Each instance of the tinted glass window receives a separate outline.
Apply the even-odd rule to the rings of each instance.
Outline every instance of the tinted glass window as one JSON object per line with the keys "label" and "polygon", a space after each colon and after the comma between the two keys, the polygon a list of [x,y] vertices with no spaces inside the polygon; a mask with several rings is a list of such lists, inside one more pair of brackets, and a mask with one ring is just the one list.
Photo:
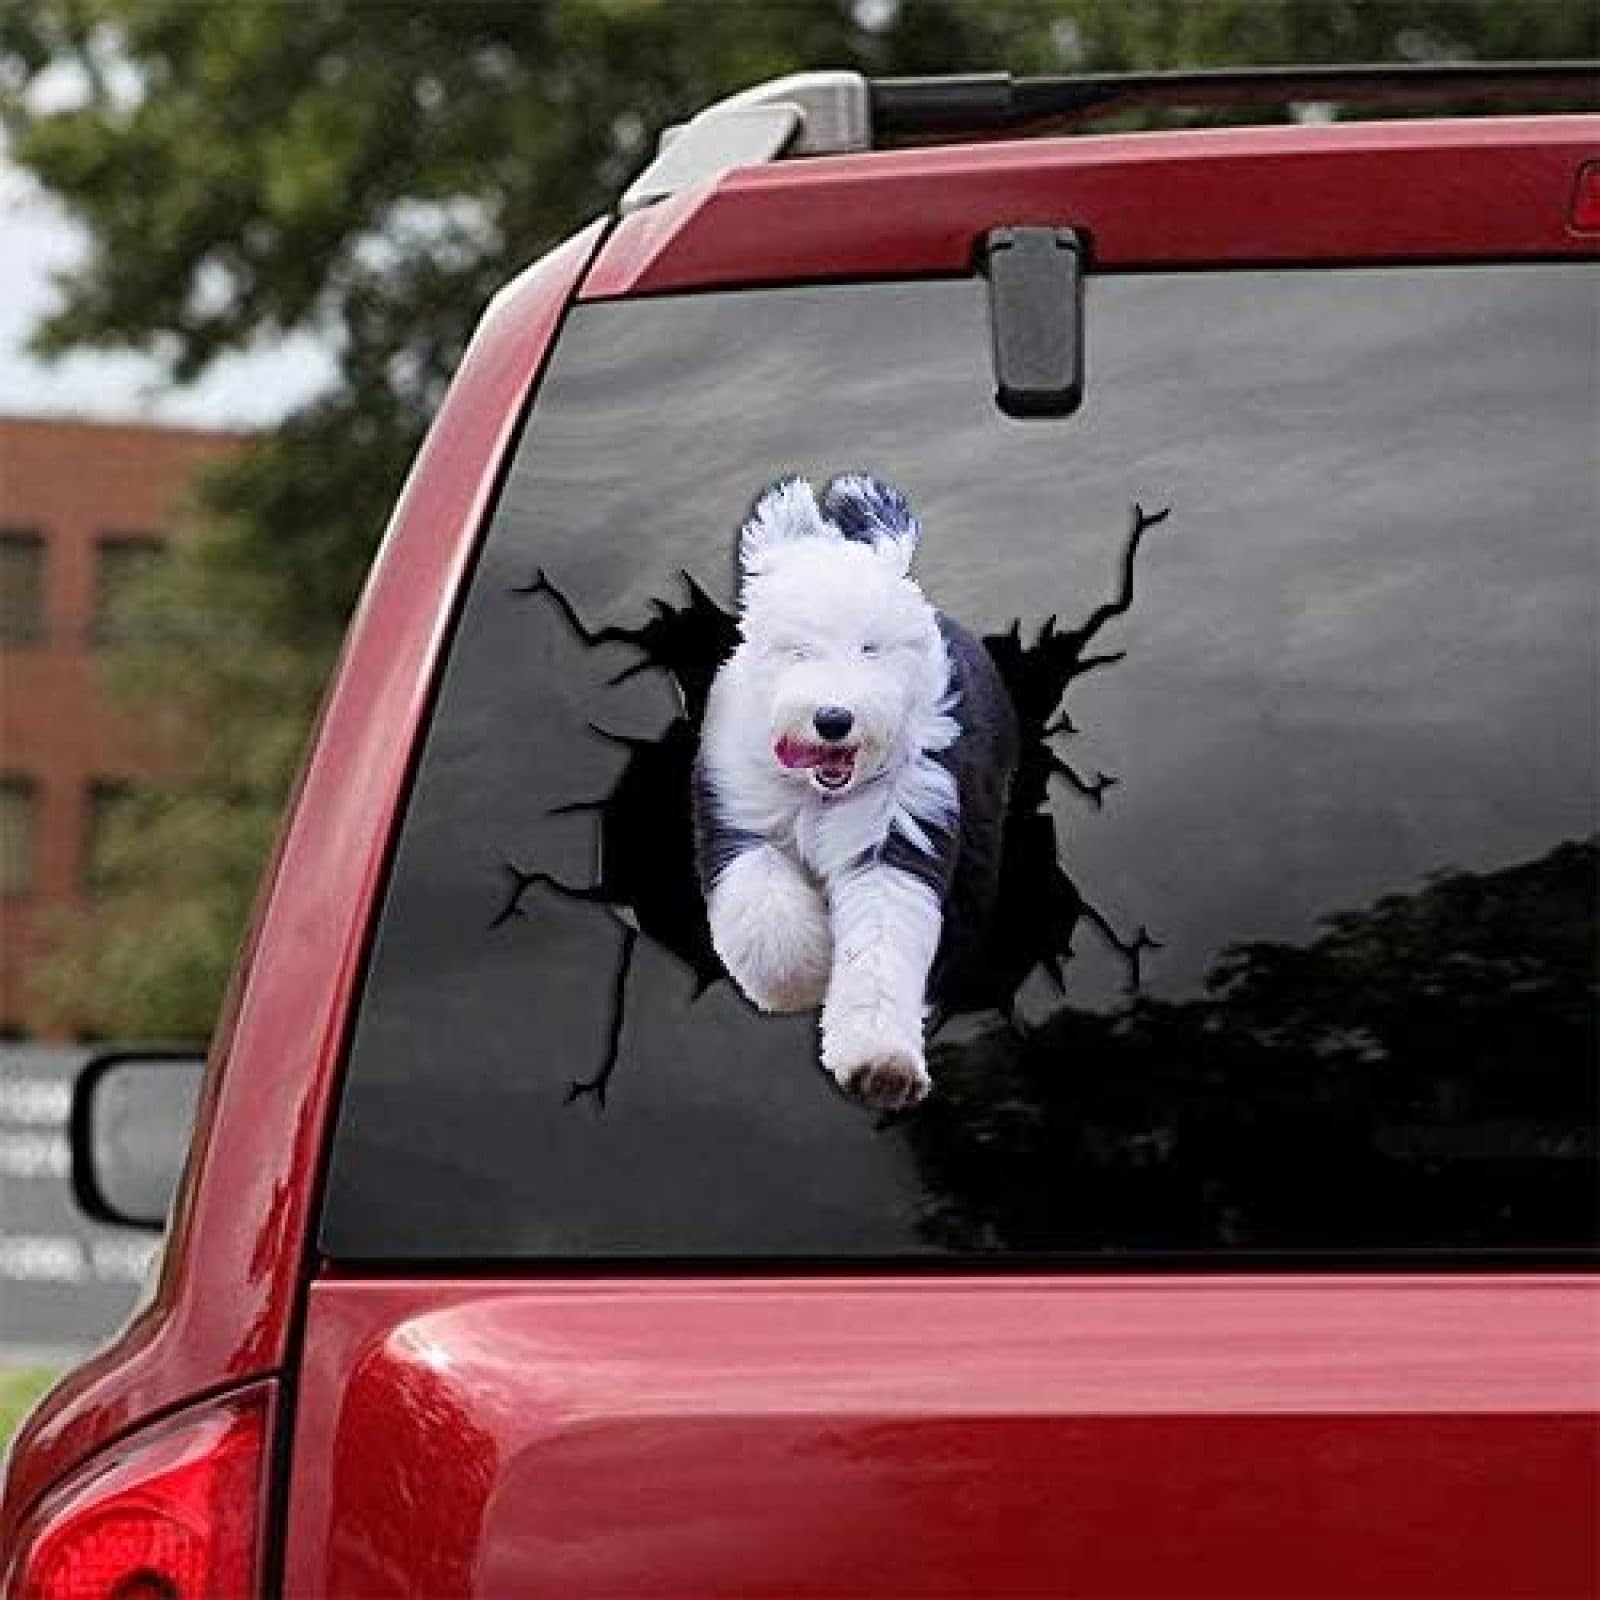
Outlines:
{"label": "tinted glass window", "polygon": [[37,874],[38,789],[35,781],[23,775],[0,775],[0,897],[23,897],[33,892]]}
{"label": "tinted glass window", "polygon": [[0,643],[11,645],[34,643],[45,635],[44,573],[46,545],[43,535],[30,530],[0,530]]}
{"label": "tinted glass window", "polygon": [[[356,1032],[323,1229],[330,1252],[345,1257],[894,1256],[938,1252],[1461,1250],[1584,1245],[1595,1236],[1596,507],[1594,272],[1553,266],[1118,277],[1089,285],[1087,403],[1067,422],[1009,421],[993,407],[985,291],[975,282],[816,287],[584,306],[570,320],[494,518],[452,651],[402,837]],[[841,1096],[819,1069],[816,1016],[761,1016],[717,973],[690,864],[689,777],[695,714],[736,608],[734,533],[761,486],[793,471],[818,482],[863,467],[903,487],[925,528],[915,570],[927,596],[1003,658],[1023,741],[1011,800],[1028,814],[1001,875],[1006,982],[951,1015],[930,1042],[934,1093],[915,1111],[880,1117]],[[1131,546],[1132,505],[1170,514]]]}
{"label": "tinted glass window", "polygon": [[139,632],[138,604],[142,588],[165,558],[165,546],[159,538],[149,535],[118,534],[101,537],[96,546],[96,588],[93,630],[95,639],[104,642],[134,638]]}
{"label": "tinted glass window", "polygon": [[127,886],[128,878],[124,865],[130,841],[138,824],[138,798],[132,784],[116,780],[96,780],[88,786],[85,797],[85,831],[81,860],[83,889],[90,895],[104,894]]}

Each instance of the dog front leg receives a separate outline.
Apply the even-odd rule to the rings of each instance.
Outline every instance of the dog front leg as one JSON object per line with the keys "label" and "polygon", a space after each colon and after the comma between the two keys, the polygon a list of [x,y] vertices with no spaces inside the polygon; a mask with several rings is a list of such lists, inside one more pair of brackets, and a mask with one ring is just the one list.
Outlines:
{"label": "dog front leg", "polygon": [[831,938],[826,905],[820,890],[798,865],[769,844],[760,844],[739,853],[721,870],[707,902],[713,947],[741,992],[763,1012],[788,1012],[814,1008],[822,1003],[830,969]]}
{"label": "dog front leg", "polygon": [[874,862],[847,873],[829,887],[833,935],[833,963],[822,1018],[822,1063],[843,1089],[878,1109],[895,1109],[921,1101],[931,1086],[923,1051],[923,1019],[928,975],[938,946],[942,924],[941,907],[931,888],[912,874]]}

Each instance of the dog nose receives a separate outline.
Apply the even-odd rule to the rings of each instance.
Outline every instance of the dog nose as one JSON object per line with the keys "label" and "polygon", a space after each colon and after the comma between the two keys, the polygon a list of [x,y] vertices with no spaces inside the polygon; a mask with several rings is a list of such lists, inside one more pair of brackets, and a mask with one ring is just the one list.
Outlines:
{"label": "dog nose", "polygon": [[814,724],[820,736],[827,741],[840,741],[850,732],[854,720],[852,712],[846,708],[835,706],[824,706],[815,711]]}

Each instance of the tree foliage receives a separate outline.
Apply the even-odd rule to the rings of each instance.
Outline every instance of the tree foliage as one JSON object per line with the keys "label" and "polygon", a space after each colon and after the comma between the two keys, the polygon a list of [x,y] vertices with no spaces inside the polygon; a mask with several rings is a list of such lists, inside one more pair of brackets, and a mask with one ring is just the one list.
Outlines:
{"label": "tree foliage", "polygon": [[146,704],[177,712],[182,763],[127,842],[127,884],[77,936],[56,985],[66,1011],[97,1031],[204,1031],[315,693],[400,480],[484,302],[523,265],[611,203],[661,128],[735,88],[806,65],[855,66],[871,72],[1102,70],[1231,62],[1585,54],[1594,44],[1589,0],[1040,0],[434,0],[424,3],[137,0],[0,0],[0,109],[11,154],[85,226],[90,250],[36,335],[40,350],[131,349],[155,353],[182,384],[228,353],[311,329],[336,352],[337,381],[206,484],[197,532],[151,602],[164,624],[130,676]]}

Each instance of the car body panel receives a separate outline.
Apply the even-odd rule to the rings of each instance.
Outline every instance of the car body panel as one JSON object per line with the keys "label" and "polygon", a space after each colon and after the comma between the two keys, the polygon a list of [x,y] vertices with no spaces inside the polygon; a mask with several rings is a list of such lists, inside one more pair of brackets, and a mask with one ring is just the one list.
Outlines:
{"label": "car body panel", "polygon": [[1537,258],[1592,254],[1594,241],[1568,226],[1578,172],[1600,144],[1600,117],[1577,116],[1260,128],[943,147],[905,152],[822,158],[739,170],[626,218],[611,236],[580,291],[583,300],[734,284],[971,270],[985,232],[1000,225],[1069,225],[1089,234],[1095,268],[1106,270],[1239,264]]}
{"label": "car body panel", "polygon": [[312,1289],[288,1530],[286,1592],[293,1595],[543,1594],[568,1596],[915,1595],[1572,1595],[1596,1569],[1593,1505],[1600,1494],[1600,1282],[1575,1278],[1042,1277],[429,1283],[324,1279]]}
{"label": "car body panel", "polygon": [[160,1283],[129,1325],[46,1401],[17,1442],[0,1520],[0,1542],[26,1505],[78,1460],[139,1421],[197,1396],[272,1371],[285,1362],[312,1222],[326,1113],[386,860],[391,826],[404,793],[417,734],[479,525],[493,499],[501,466],[573,288],[604,231],[598,221],[507,287],[488,311],[401,495],[334,676],[212,1050],[189,1168],[180,1189]]}

